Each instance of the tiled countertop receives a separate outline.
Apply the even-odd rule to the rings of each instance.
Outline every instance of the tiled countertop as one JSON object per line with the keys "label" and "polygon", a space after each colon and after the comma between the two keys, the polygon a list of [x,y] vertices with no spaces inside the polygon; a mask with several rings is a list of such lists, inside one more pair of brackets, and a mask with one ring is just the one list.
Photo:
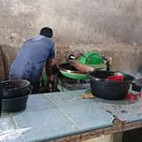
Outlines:
{"label": "tiled countertop", "polygon": [[[29,142],[57,140],[57,139],[64,138],[70,136],[75,136],[80,138],[80,134],[88,134],[88,132],[94,132],[103,133],[107,132],[108,133],[120,131],[125,129],[125,124],[127,129],[133,129],[137,125],[141,126],[142,114],[142,106],[141,99],[135,102],[130,102],[125,100],[121,101],[109,101],[97,98],[91,99],[83,99],[80,95],[85,93],[85,90],[77,90],[79,91],[74,91],[51,93],[46,94],[30,95],[29,97],[26,110],[22,112],[10,114],[3,114],[0,120],[0,142],[1,140],[16,142]],[[115,119],[119,120],[124,126],[119,125],[114,127],[114,121]]]}

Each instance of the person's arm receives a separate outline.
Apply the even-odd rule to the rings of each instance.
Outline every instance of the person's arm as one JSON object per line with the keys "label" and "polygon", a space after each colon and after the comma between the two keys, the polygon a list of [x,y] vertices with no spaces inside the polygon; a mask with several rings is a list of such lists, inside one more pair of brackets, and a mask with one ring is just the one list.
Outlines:
{"label": "person's arm", "polygon": [[46,67],[45,65],[46,73],[48,76],[49,81],[52,82],[53,82],[54,78],[53,71],[52,69],[55,64],[55,60],[53,59],[47,59],[46,62]]}
{"label": "person's arm", "polygon": [[54,78],[54,74],[53,67],[56,65],[55,60],[55,47],[54,42],[51,42],[51,46],[50,44],[51,47],[49,51],[49,55],[47,61],[46,59],[46,63],[45,70],[46,68],[46,73],[48,76],[48,78],[49,82],[53,82]]}
{"label": "person's arm", "polygon": [[83,65],[74,60],[70,60],[72,61],[69,61],[69,64],[74,67],[78,70],[84,72],[90,72],[94,71],[94,68],[86,65]]}

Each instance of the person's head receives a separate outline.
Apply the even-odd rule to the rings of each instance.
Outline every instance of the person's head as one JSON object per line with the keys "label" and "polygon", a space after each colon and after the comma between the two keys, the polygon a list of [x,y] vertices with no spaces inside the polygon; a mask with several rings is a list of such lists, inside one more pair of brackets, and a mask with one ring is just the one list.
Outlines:
{"label": "person's head", "polygon": [[45,27],[40,30],[40,35],[50,38],[54,37],[53,36],[53,30],[52,29],[48,27]]}

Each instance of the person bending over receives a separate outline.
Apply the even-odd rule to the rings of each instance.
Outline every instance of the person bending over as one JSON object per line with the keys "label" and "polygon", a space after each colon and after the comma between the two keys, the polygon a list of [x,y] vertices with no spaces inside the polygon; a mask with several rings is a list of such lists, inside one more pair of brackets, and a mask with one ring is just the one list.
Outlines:
{"label": "person bending over", "polygon": [[9,79],[25,79],[29,81],[33,87],[33,89],[32,93],[38,93],[40,81],[40,78],[42,74],[42,72],[44,68],[45,67],[47,75],[48,75],[49,81],[53,81],[53,79],[52,68],[54,64],[55,52],[55,47],[54,43],[52,39],[53,35],[53,31],[52,29],[48,27],[43,27],[45,28],[42,28],[39,35],[33,38],[29,39],[25,42],[24,42],[17,55],[17,56],[11,65],[9,75]]}

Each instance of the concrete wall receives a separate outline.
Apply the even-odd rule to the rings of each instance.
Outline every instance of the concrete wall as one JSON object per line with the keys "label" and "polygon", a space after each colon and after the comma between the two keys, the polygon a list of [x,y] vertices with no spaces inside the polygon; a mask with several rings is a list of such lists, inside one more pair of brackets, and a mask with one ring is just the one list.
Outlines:
{"label": "concrete wall", "polygon": [[[24,40],[33,36],[37,35],[41,27],[46,26],[52,27],[55,33],[54,39],[56,43],[58,52],[63,54],[57,54],[58,59],[61,59],[65,53],[71,50],[96,50],[104,52],[108,51],[111,52],[110,56],[114,54],[117,50],[117,61],[123,52],[123,49],[127,52],[123,55],[129,54],[137,57],[139,59],[141,59],[140,55],[139,55],[142,50],[141,46],[142,44],[142,0],[0,0],[0,44],[7,44],[16,47],[20,47]],[[134,70],[139,67],[141,63],[136,58],[134,62],[132,61],[131,57],[127,59],[123,57],[125,61],[128,60],[130,64],[133,62],[133,64],[137,64]],[[115,69],[120,68],[118,65]],[[124,64],[120,61],[120,65]],[[128,64],[129,68],[132,66]],[[67,48],[64,51],[63,48]],[[137,52],[135,53],[136,48]]]}

